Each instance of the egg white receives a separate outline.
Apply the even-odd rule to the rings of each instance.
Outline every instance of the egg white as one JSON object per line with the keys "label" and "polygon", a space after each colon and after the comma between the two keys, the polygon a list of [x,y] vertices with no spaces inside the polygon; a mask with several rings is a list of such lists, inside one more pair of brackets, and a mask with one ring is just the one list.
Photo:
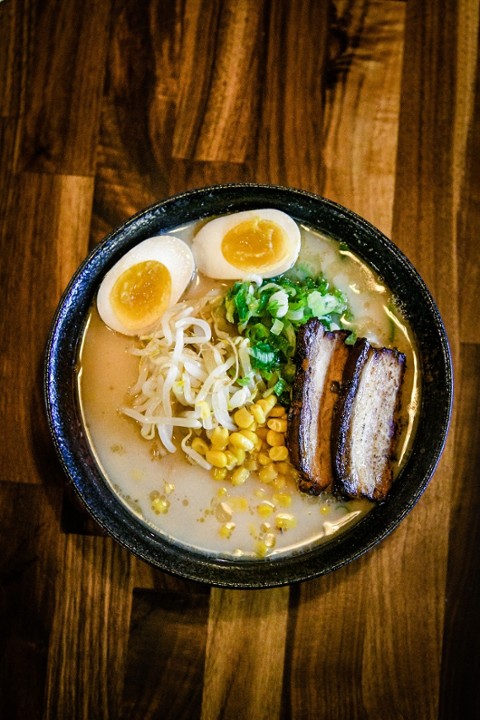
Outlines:
{"label": "egg white", "polygon": [[111,293],[117,279],[132,266],[148,261],[157,261],[163,264],[169,272],[171,280],[171,291],[169,307],[178,302],[191,280],[195,269],[195,262],[191,249],[185,242],[173,236],[164,235],[149,238],[141,242],[126,253],[117,262],[106,274],[100,286],[97,296],[97,308],[100,316],[106,325],[117,332],[127,335],[137,335],[148,331],[152,327],[152,323],[134,328],[128,328],[119,319],[111,303]]}
{"label": "egg white", "polygon": [[[198,270],[208,277],[220,279],[242,279],[252,274],[267,278],[273,277],[287,271],[295,262],[300,251],[301,243],[301,236],[299,226],[290,216],[283,212],[275,209],[254,209],[235,213],[215,218],[204,225],[194,237],[192,247]],[[222,252],[222,242],[225,235],[237,225],[254,218],[272,221],[284,231],[287,256],[279,259],[268,267],[258,271],[253,269],[248,272],[235,266],[226,259]]]}

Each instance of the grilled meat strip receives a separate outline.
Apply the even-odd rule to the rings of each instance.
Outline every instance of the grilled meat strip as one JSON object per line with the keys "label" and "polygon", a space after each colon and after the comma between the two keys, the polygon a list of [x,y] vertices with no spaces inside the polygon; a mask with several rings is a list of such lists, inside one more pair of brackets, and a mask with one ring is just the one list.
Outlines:
{"label": "grilled meat strip", "polygon": [[332,429],[332,445],[335,473],[334,489],[349,497],[364,497],[373,500],[384,500],[393,482],[392,460],[397,429],[397,422],[400,405],[400,394],[405,368],[406,356],[396,350],[384,348],[378,349],[371,346],[366,339],[360,339],[355,344],[345,366],[343,378],[343,391],[335,408]]}
{"label": "grilled meat strip", "polygon": [[334,406],[337,400],[344,369],[351,347],[345,344],[345,340],[349,333],[345,331],[327,332],[319,320],[311,319],[299,332],[297,339],[296,363],[297,369],[289,417],[287,439],[291,461],[300,472],[299,489],[303,492],[314,495],[333,488],[334,479],[333,472],[331,440],[331,426]]}

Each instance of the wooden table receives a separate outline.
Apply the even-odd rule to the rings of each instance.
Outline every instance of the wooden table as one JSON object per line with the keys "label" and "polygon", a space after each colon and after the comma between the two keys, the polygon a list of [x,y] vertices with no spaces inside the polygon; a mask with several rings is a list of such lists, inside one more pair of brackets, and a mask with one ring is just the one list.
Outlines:
{"label": "wooden table", "polygon": [[[6,720],[194,718],[438,720],[480,718],[479,430],[480,334],[478,327],[480,184],[480,127],[479,0],[182,0],[3,0],[0,4],[1,423],[0,496],[0,716]],[[424,496],[400,527],[372,552],[335,573],[291,587],[253,591],[222,590],[177,579],[147,567],[102,533],[72,499],[49,437],[42,396],[42,365],[45,342],[55,305],[77,265],[102,237],[135,211],[183,189],[228,181],[259,181],[294,186],[325,195],[357,211],[389,235],[416,265],[437,301],[449,334],[456,372],[455,410],[445,454]]]}

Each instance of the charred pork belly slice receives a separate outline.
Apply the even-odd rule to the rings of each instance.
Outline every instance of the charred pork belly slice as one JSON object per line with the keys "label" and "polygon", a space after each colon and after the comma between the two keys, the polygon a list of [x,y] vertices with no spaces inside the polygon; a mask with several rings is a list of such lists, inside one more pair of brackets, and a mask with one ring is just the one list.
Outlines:
{"label": "charred pork belly slice", "polygon": [[355,344],[345,368],[343,380],[344,390],[336,407],[332,429],[332,440],[336,478],[334,489],[349,497],[364,497],[373,500],[384,500],[393,482],[392,462],[397,431],[397,420],[400,407],[400,395],[405,369],[405,356],[396,350],[384,348],[376,350],[364,339],[360,339]]}
{"label": "charred pork belly slice", "polygon": [[299,332],[297,339],[296,363],[297,371],[294,383],[292,402],[289,415],[287,442],[292,463],[300,471],[299,490],[312,495],[318,495],[323,491],[332,489],[334,480],[332,459],[331,432],[333,409],[337,400],[344,368],[351,346],[345,345],[345,340],[349,333],[345,331],[326,331],[319,320],[311,319]]}

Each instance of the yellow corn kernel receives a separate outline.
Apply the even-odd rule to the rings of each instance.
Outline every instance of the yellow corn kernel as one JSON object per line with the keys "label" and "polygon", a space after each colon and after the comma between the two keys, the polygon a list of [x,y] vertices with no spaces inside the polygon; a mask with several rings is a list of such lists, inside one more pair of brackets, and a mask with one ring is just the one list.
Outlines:
{"label": "yellow corn kernel", "polygon": [[223,450],[227,447],[229,439],[229,432],[227,428],[223,427],[216,427],[212,432],[210,439],[213,449]]}
{"label": "yellow corn kernel", "polygon": [[249,508],[249,502],[247,498],[239,496],[240,497],[231,497],[229,501],[232,507],[235,512],[246,512]]}
{"label": "yellow corn kernel", "polygon": [[287,460],[289,454],[287,448],[284,444],[283,446],[272,446],[269,451],[269,456],[271,460],[276,462],[279,461],[283,461]]}
{"label": "yellow corn kernel", "polygon": [[280,405],[275,405],[270,412],[269,415],[272,418],[278,418],[282,417],[286,415],[286,408]]}
{"label": "yellow corn kernel", "polygon": [[269,455],[263,452],[260,452],[257,456],[258,463],[263,466],[268,465],[271,463],[271,459],[270,459]]}
{"label": "yellow corn kernel", "polygon": [[254,448],[254,443],[247,437],[241,432],[233,432],[230,436],[229,442],[232,447],[237,447],[242,449],[250,453]]}
{"label": "yellow corn kernel", "polygon": [[266,427],[258,427],[256,431],[257,435],[263,440],[265,440],[268,432],[268,428]]}
{"label": "yellow corn kernel", "polygon": [[266,418],[265,413],[262,407],[258,403],[254,403],[250,408],[250,412],[251,412],[253,416],[255,421],[260,425],[264,424],[266,422]]}
{"label": "yellow corn kernel", "polygon": [[287,492],[281,492],[273,494],[273,499],[276,503],[282,507],[289,507],[292,502],[292,496]]}
{"label": "yellow corn kernel", "polygon": [[191,444],[192,449],[204,456],[205,456],[209,448],[208,445],[202,438],[198,437],[194,437]]}
{"label": "yellow corn kernel", "polygon": [[284,461],[286,462],[280,462],[276,465],[278,472],[287,475],[294,469],[292,465],[288,462]]}
{"label": "yellow corn kernel", "polygon": [[266,556],[270,550],[274,548],[276,543],[276,539],[274,533],[267,533],[262,539],[257,542],[255,548],[257,556],[262,558]]}
{"label": "yellow corn kernel", "polygon": [[237,447],[232,447],[231,451],[227,451],[227,452],[231,452],[235,458],[236,458],[237,464],[241,465],[245,463],[246,457],[246,451],[241,448]]}
{"label": "yellow corn kernel", "polygon": [[231,470],[239,464],[238,458],[236,456],[231,450],[226,450],[225,453],[227,457],[227,467],[226,465],[227,470]]}
{"label": "yellow corn kernel", "polygon": [[234,413],[233,418],[238,427],[242,429],[246,429],[250,427],[254,421],[254,417],[244,406]]}
{"label": "yellow corn kernel", "polygon": [[258,476],[261,482],[269,483],[273,481],[277,476],[277,472],[272,463],[268,464],[270,465],[266,465],[259,471]]}
{"label": "yellow corn kernel", "polygon": [[276,396],[272,394],[266,398],[262,398],[257,401],[257,403],[263,410],[265,415],[268,416],[271,411],[275,407],[277,400]]}
{"label": "yellow corn kernel", "polygon": [[227,474],[227,470],[226,467],[222,468],[214,467],[212,470],[212,475],[213,479],[218,481],[222,481],[226,478]]}
{"label": "yellow corn kernel", "polygon": [[276,430],[269,430],[267,434],[266,440],[269,446],[285,446],[285,438],[283,434],[275,431]]}
{"label": "yellow corn kernel", "polygon": [[287,482],[285,475],[281,474],[278,474],[276,478],[274,479],[272,483],[276,490],[282,490],[285,486]]}
{"label": "yellow corn kernel", "polygon": [[257,434],[257,433],[252,430],[248,429],[244,429],[240,431],[243,435],[253,443],[255,449],[259,450],[260,449],[262,444],[262,440]]}
{"label": "yellow corn kernel", "polygon": [[297,520],[293,515],[286,513],[281,513],[276,516],[275,521],[275,525],[279,530],[283,531],[294,528],[297,524]]}
{"label": "yellow corn kernel", "polygon": [[170,502],[163,496],[154,497],[151,501],[151,507],[153,511],[157,514],[163,514],[167,513],[170,506]]}
{"label": "yellow corn kernel", "polygon": [[267,501],[263,501],[257,505],[257,513],[262,517],[268,517],[275,511],[275,507],[272,502]]}
{"label": "yellow corn kernel", "polygon": [[244,484],[249,477],[250,473],[246,468],[237,468],[232,474],[231,481],[232,485],[237,486]]}
{"label": "yellow corn kernel", "polygon": [[207,450],[206,455],[206,460],[212,465],[217,468],[225,468],[228,463],[228,459],[226,453],[220,450],[210,449],[212,450]]}
{"label": "yellow corn kernel", "polygon": [[233,522],[227,522],[220,527],[219,532],[220,536],[226,539],[230,538],[235,528],[235,523]]}
{"label": "yellow corn kernel", "polygon": [[270,429],[280,433],[285,433],[287,429],[287,422],[286,418],[270,417],[267,422],[267,427]]}
{"label": "yellow corn kernel", "polygon": [[250,458],[244,462],[244,467],[250,471],[254,471],[258,470],[259,464],[255,458]]}

